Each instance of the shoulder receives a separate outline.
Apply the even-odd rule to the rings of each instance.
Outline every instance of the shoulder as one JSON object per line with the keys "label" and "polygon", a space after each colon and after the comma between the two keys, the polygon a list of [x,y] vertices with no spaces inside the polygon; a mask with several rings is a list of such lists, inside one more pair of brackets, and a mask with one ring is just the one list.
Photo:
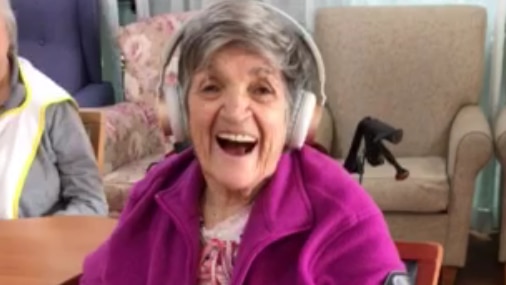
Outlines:
{"label": "shoulder", "polygon": [[[386,278],[390,272],[404,272],[404,266],[399,257],[382,212],[369,195],[351,175],[334,159],[310,148],[304,148],[298,154],[300,161],[302,176],[308,198],[312,206],[314,217],[314,224],[310,240],[318,244],[317,249],[314,253],[314,267],[317,273],[322,276],[328,275],[343,280],[356,280],[352,284],[383,284]],[[341,269],[352,266],[348,271]]]}
{"label": "shoulder", "polygon": [[58,114],[64,116],[69,116],[76,117],[79,113],[78,109],[72,100],[62,100],[64,101],[54,103],[49,105],[48,106],[46,110],[46,114]]}
{"label": "shoulder", "polygon": [[304,147],[299,153],[302,177],[308,197],[318,218],[318,215],[338,215],[341,219],[345,219],[347,223],[355,223],[360,220],[369,218],[370,216],[381,215],[381,212],[371,197],[364,189],[344,168],[337,160],[314,149],[309,147]]}
{"label": "shoulder", "polygon": [[78,127],[82,124],[79,114],[78,110],[73,102],[69,100],[64,101],[55,103],[48,105],[45,111],[45,123],[47,128],[53,128],[55,125],[64,129],[58,129],[65,133],[69,128],[73,128]]}
{"label": "shoulder", "polygon": [[338,161],[312,148],[304,148],[297,154],[300,160],[301,174],[305,190],[314,216],[313,237],[324,237],[324,242],[320,243],[318,254],[333,255],[340,246],[346,245],[349,249],[354,248],[358,250],[372,246],[378,246],[382,248],[375,251],[379,255],[389,255],[395,262],[396,256],[396,251],[382,212],[367,192],[344,168]]}

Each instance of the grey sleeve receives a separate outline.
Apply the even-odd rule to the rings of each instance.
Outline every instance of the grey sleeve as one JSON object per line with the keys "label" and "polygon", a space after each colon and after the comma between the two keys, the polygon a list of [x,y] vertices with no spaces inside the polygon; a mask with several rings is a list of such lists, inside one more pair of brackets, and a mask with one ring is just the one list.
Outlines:
{"label": "grey sleeve", "polygon": [[46,112],[46,122],[48,134],[51,141],[53,150],[56,155],[56,165],[60,174],[61,188],[61,197],[66,203],[66,207],[53,214],[58,215],[108,215],[108,209],[101,178],[96,162],[94,153],[88,136],[78,113],[72,104],[68,102],[51,105]]}

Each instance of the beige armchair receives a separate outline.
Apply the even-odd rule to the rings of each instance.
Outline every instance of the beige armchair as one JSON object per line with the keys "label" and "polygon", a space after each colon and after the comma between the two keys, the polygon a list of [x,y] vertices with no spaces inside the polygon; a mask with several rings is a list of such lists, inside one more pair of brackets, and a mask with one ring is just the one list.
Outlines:
{"label": "beige armchair", "polygon": [[490,128],[478,104],[481,91],[484,66],[484,38],[486,23],[486,13],[484,9],[472,6],[405,7],[361,7],[327,8],[316,11],[315,38],[324,59],[327,76],[326,90],[330,111],[321,126],[319,139],[321,144],[330,147],[331,155],[342,160],[347,153],[357,124],[365,115],[375,117],[404,130],[404,139],[400,144],[389,147],[402,165],[410,171],[410,178],[396,182],[394,169],[387,164],[376,168],[365,166],[364,186],[384,212],[393,236],[396,240],[435,241],[444,246],[443,279],[451,284],[459,267],[465,264],[473,196],[476,176],[492,156],[492,141]]}

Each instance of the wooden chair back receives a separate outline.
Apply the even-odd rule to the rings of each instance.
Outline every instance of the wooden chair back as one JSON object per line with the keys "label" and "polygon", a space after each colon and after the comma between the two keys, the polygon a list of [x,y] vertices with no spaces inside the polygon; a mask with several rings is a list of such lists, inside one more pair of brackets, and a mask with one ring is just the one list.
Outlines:
{"label": "wooden chair back", "polygon": [[97,110],[83,108],[78,111],[82,120],[85,128],[89,136],[94,152],[97,162],[97,166],[102,174],[104,159],[105,137],[105,119],[103,113]]}
{"label": "wooden chair back", "polygon": [[439,278],[443,255],[443,249],[440,244],[429,242],[418,242],[396,241],[397,248],[402,259],[406,264],[408,272],[412,279],[414,285],[437,285]]}

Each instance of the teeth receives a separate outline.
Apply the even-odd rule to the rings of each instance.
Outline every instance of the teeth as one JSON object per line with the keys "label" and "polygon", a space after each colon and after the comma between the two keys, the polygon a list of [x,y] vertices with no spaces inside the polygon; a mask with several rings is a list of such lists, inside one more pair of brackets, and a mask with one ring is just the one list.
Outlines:
{"label": "teeth", "polygon": [[221,133],[217,135],[219,138],[224,139],[231,141],[237,142],[250,143],[256,142],[256,138],[253,137],[249,135],[243,134],[222,133]]}

